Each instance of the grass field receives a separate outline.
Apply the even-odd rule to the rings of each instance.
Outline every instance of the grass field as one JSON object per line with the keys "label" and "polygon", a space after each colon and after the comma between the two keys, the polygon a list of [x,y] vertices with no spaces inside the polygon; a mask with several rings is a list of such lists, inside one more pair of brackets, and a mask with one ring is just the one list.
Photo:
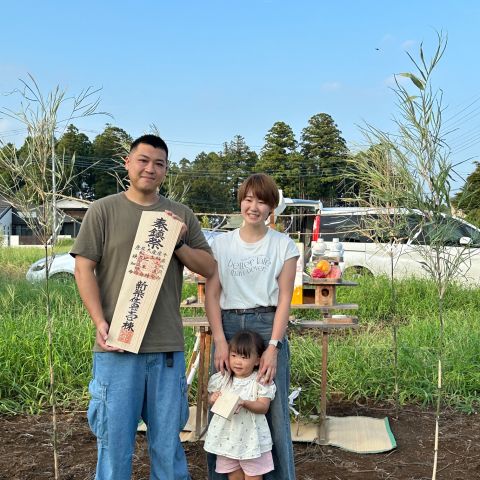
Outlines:
{"label": "grass field", "polygon": [[[24,280],[26,270],[31,263],[42,256],[42,249],[0,248],[0,323],[3,333],[0,343],[0,413],[39,412],[49,404],[49,384],[44,284],[31,285]],[[329,346],[329,394],[339,398],[354,400],[392,401],[394,388],[392,330],[388,317],[390,293],[387,279],[361,279],[356,288],[338,289],[338,301],[358,303],[360,328],[354,332],[347,331],[331,334]],[[398,334],[400,400],[402,404],[411,403],[432,404],[437,386],[436,355],[439,329],[435,312],[437,303],[434,287],[427,282],[413,279],[399,282],[397,313],[402,320]],[[473,412],[479,410],[480,380],[480,330],[479,326],[480,290],[452,287],[445,299],[446,342],[444,365],[444,398],[446,403],[464,411]],[[57,398],[60,405],[66,408],[85,407],[88,397],[87,387],[90,376],[93,329],[80,300],[74,282],[51,282],[52,311],[54,318],[54,352]],[[299,331],[293,326],[290,331],[292,387],[302,386],[302,392],[296,404],[302,415],[316,412],[320,395],[321,367],[321,342],[316,331]],[[194,333],[191,328],[185,328],[187,358],[194,344]],[[184,298],[195,292],[195,286],[190,284],[184,287]],[[195,384],[190,393],[195,395]]]}

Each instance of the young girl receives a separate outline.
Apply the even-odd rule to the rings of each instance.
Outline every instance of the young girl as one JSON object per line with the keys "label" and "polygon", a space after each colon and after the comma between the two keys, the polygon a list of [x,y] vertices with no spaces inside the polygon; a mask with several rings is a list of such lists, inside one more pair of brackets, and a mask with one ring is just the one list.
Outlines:
{"label": "young girl", "polygon": [[[213,276],[207,279],[205,297],[205,306],[215,345],[214,366],[221,374],[231,371],[228,348],[228,343],[238,330],[246,329],[257,332],[262,338],[266,347],[261,357],[258,369],[262,384],[266,385],[275,379],[276,393],[266,417],[269,425],[273,442],[272,453],[275,470],[265,475],[265,480],[295,480],[294,455],[291,438],[289,411],[290,355],[288,342],[285,334],[287,328],[297,262],[299,252],[293,241],[286,235],[268,227],[266,221],[279,203],[279,191],[273,179],[266,174],[256,173],[247,178],[239,188],[238,199],[243,220],[243,227],[214,238],[212,249],[218,266]],[[226,475],[215,472],[215,455],[208,453],[208,480],[226,480]]]}
{"label": "young girl", "polygon": [[258,333],[247,330],[241,330],[234,335],[229,344],[229,360],[231,375],[214,374],[209,381],[208,389],[210,393],[209,402],[212,406],[222,394],[227,390],[238,395],[240,399],[237,409],[230,421],[218,415],[214,414],[210,422],[205,441],[204,447],[206,451],[217,455],[215,472],[228,474],[228,480],[261,480],[264,474],[274,469],[271,451],[272,445],[272,440],[265,414],[269,410],[270,401],[274,398],[276,388],[274,384],[262,385],[257,378],[260,359],[265,349],[263,340]]}

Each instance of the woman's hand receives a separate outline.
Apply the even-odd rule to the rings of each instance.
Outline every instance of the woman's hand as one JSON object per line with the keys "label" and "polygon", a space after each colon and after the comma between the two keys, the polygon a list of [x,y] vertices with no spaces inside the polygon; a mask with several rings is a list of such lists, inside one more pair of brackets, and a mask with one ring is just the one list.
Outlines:
{"label": "woman's hand", "polygon": [[262,384],[271,384],[275,378],[276,374],[277,366],[277,359],[278,351],[276,347],[272,345],[269,345],[262,355],[259,366],[258,375],[257,377],[259,382]]}
{"label": "woman's hand", "polygon": [[223,375],[224,375],[226,370],[230,373],[229,358],[229,350],[227,341],[224,339],[220,341],[215,341],[215,350],[214,361],[215,369]]}

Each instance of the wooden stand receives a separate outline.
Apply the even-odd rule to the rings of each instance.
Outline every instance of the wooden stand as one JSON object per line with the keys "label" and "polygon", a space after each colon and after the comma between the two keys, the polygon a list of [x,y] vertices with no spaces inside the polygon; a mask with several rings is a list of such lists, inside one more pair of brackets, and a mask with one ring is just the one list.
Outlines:
{"label": "wooden stand", "polygon": [[[328,444],[327,435],[327,392],[328,370],[328,345],[329,333],[335,329],[357,328],[357,317],[349,315],[332,315],[331,310],[351,310],[359,308],[357,304],[336,304],[336,288],[342,286],[356,286],[356,282],[350,282],[339,279],[316,279],[312,278],[308,282],[304,282],[303,291],[304,304],[300,305],[291,306],[295,309],[315,309],[323,312],[323,318],[319,321],[299,321],[298,324],[301,328],[314,328],[319,329],[322,333],[322,364],[320,410],[320,420],[318,428],[316,443],[323,445]],[[340,257],[326,257],[326,259],[338,266],[338,263],[343,259]]]}
{"label": "wooden stand", "polygon": [[[358,304],[336,304],[336,288],[344,286],[356,286],[358,283],[335,279],[311,279],[303,284],[303,304],[292,305],[292,309],[311,309],[320,310],[323,314],[322,320],[300,320],[294,324],[301,328],[314,328],[322,331],[322,352],[320,414],[320,419],[316,443],[323,445],[327,444],[327,392],[328,370],[328,344],[329,334],[332,330],[357,328],[357,317],[350,315],[332,315],[332,310],[354,310],[358,308]],[[211,346],[211,332],[206,318],[196,317],[192,318],[184,318],[184,325],[190,325],[199,326],[201,338],[200,345],[200,361],[198,377],[197,412],[195,435],[198,440],[207,429],[208,395],[207,388],[208,384]],[[189,305],[187,307],[203,308],[205,295],[205,281],[204,277],[199,277],[197,284],[197,302]],[[332,259],[326,258],[337,264],[343,259],[336,257]]]}
{"label": "wooden stand", "polygon": [[[192,326],[199,330],[200,341],[199,350],[199,360],[197,382],[197,398],[195,430],[195,440],[200,439],[206,431],[208,424],[208,386],[210,366],[211,350],[212,340],[211,331],[206,317],[183,317],[183,326]],[[193,366],[193,362],[190,362],[189,367]],[[186,373],[188,378],[189,372]]]}

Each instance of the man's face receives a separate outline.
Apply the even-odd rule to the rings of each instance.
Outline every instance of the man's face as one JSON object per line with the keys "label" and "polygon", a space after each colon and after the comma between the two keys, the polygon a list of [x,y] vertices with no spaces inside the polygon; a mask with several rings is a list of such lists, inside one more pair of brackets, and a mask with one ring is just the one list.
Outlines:
{"label": "man's face", "polygon": [[167,154],[163,149],[157,148],[147,144],[140,143],[129,155],[125,161],[125,167],[127,171],[130,182],[130,188],[146,195],[151,194],[156,192],[158,188],[163,182],[167,173]]}

